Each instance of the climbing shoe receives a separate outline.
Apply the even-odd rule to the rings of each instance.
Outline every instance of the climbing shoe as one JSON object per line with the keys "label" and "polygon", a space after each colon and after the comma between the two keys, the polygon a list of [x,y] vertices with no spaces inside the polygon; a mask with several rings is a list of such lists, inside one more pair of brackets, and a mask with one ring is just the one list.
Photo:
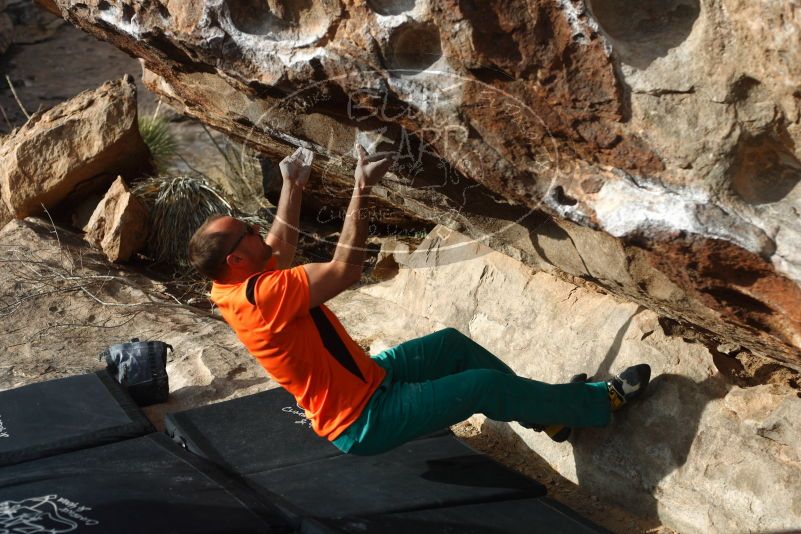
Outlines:
{"label": "climbing shoe", "polygon": [[607,382],[607,386],[610,403],[613,411],[617,411],[629,402],[639,397],[645,389],[649,383],[651,370],[649,365],[645,364],[640,364],[629,367],[620,373]]}
{"label": "climbing shoe", "polygon": [[[553,441],[560,443],[566,441],[570,436],[572,432],[572,428],[559,424],[549,425],[545,427],[538,425],[529,425],[521,423],[522,426],[540,432],[544,431]],[[588,377],[586,373],[581,373],[571,377],[570,381],[571,383],[584,382],[588,382]]]}

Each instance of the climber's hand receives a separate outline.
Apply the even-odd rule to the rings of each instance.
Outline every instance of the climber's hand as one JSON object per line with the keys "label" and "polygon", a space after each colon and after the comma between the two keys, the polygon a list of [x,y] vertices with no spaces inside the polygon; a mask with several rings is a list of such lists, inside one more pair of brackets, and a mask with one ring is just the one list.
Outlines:
{"label": "climber's hand", "polygon": [[373,154],[368,156],[364,148],[357,142],[354,149],[356,149],[357,161],[354,178],[355,177],[356,186],[360,191],[371,187],[380,181],[395,160],[395,154],[387,152]]}
{"label": "climber's hand", "polygon": [[310,174],[312,161],[314,156],[313,152],[307,149],[300,147],[292,154],[284,158],[279,164],[279,166],[283,180],[288,181],[293,185],[302,188],[308,181]]}

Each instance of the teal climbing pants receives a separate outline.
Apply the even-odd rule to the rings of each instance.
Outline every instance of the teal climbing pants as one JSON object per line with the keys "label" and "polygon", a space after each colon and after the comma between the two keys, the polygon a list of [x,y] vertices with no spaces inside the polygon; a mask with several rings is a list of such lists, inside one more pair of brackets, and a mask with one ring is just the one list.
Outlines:
{"label": "teal climbing pants", "polygon": [[456,329],[449,328],[403,343],[372,357],[387,371],[387,375],[357,420],[332,442],[343,452],[358,455],[371,455],[387,451],[417,437],[425,435],[465,420],[475,413],[481,413],[492,419],[542,425],[561,424],[572,427],[603,426],[609,424],[611,411],[605,382],[572,383],[553,385],[517,376],[505,363]]}

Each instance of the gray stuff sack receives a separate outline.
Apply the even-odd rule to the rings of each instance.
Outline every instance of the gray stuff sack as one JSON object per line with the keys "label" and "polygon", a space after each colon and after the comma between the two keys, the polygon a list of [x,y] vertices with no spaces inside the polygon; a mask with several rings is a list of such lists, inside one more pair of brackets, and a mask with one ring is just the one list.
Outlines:
{"label": "gray stuff sack", "polygon": [[173,351],[172,346],[160,341],[141,341],[137,338],[133,338],[130,342],[113,345],[104,350],[100,358],[105,358],[107,370],[116,381],[125,387],[135,402],[140,406],[146,406],[167,401],[169,392],[168,376],[166,370],[166,366],[168,350]]}

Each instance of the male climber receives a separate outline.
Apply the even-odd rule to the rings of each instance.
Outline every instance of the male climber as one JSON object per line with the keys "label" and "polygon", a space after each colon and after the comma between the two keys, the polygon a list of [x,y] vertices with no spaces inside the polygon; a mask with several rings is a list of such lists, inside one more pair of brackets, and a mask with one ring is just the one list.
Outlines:
{"label": "male climber", "polygon": [[517,376],[506,364],[452,327],[401,344],[370,358],[358,345],[324,303],[357,282],[362,272],[368,227],[368,202],[371,189],[383,176],[393,162],[388,157],[368,156],[358,144],[354,187],[334,256],[328,263],[312,263],[290,268],[297,244],[301,194],[311,169],[311,153],[300,149],[280,163],[283,184],[274,223],[263,240],[257,227],[228,216],[211,216],[192,237],[189,248],[191,262],[196,269],[213,280],[211,298],[244,345],[274,379],[297,399],[317,434],[329,440],[344,453],[368,455],[384,452],[412,439],[448,427],[478,412],[498,421],[517,421],[528,427],[558,425],[567,427],[606,426],[613,412],[640,395],[649,382],[650,368],[644,364],[631,367],[607,382],[580,382],[552,385]]}

